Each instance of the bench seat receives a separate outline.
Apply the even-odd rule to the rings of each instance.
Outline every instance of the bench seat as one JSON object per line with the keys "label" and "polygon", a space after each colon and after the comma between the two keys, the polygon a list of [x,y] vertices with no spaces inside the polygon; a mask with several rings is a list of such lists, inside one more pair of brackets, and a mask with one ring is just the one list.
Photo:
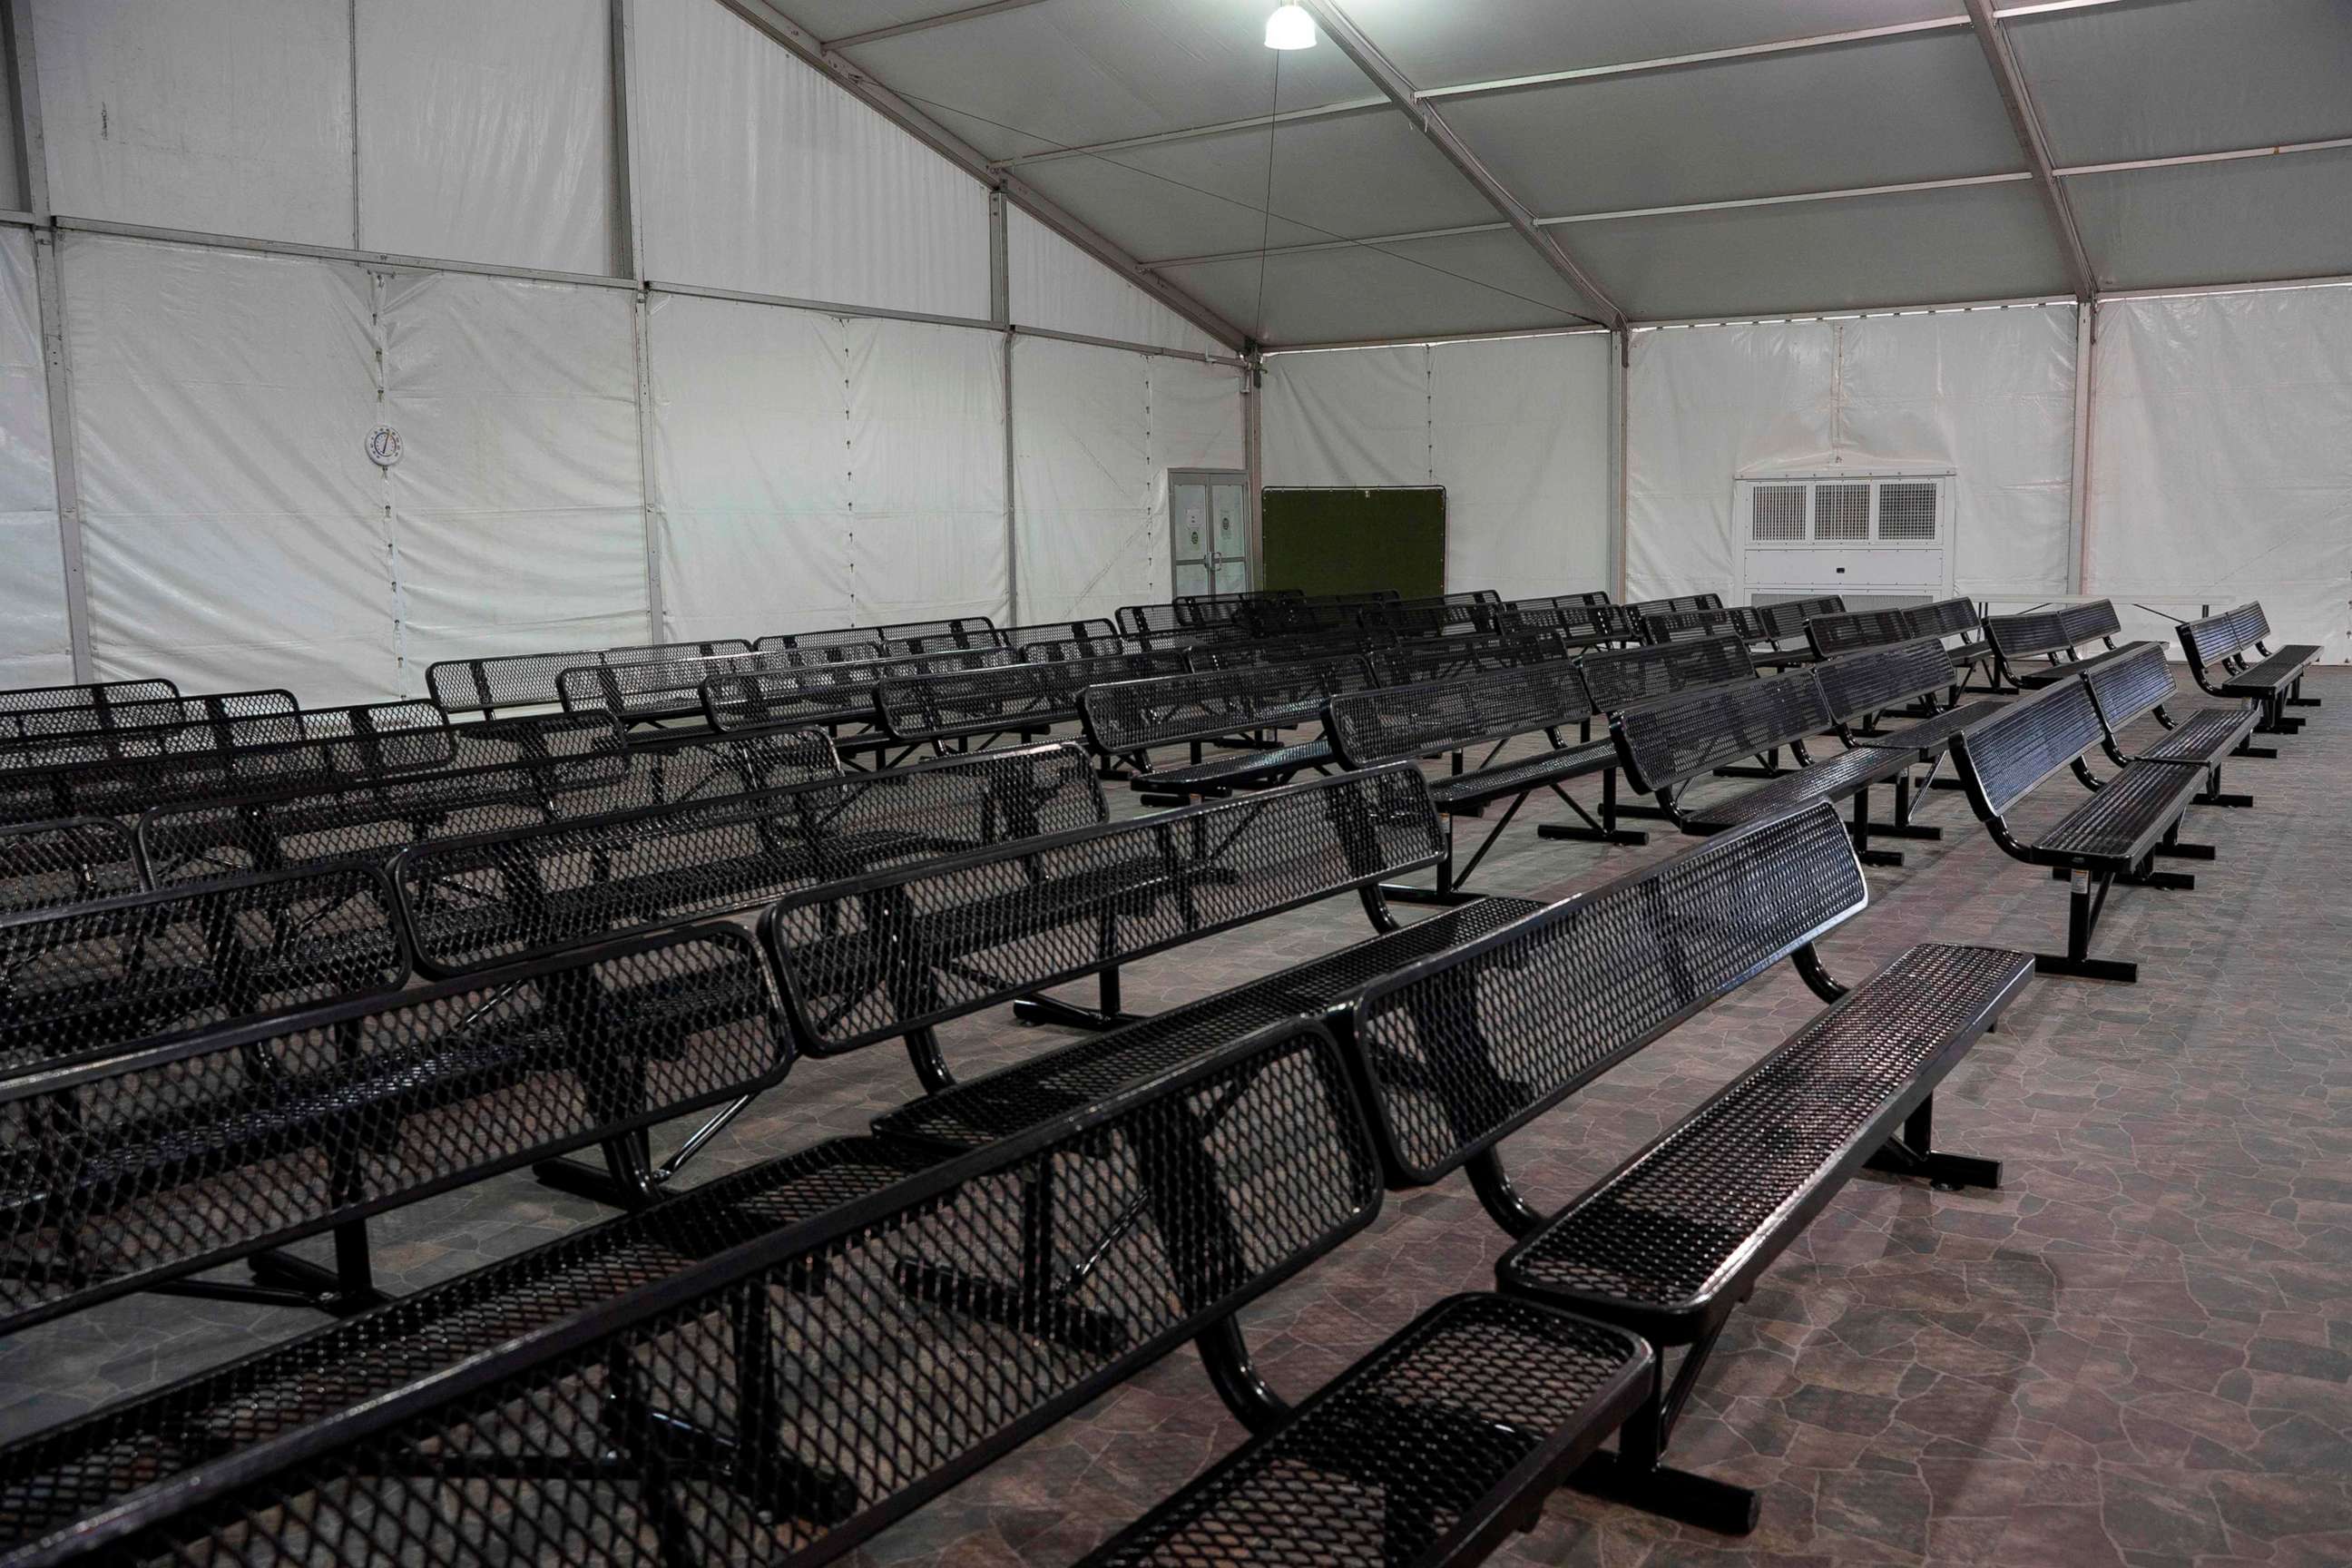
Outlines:
{"label": "bench seat", "polygon": [[2132,863],[2142,860],[2179,820],[2202,782],[2199,775],[2176,767],[2149,764],[2126,767],[2060,822],[2027,842],[2032,848],[2088,867],[2100,862]]}
{"label": "bench seat", "polygon": [[1195,1056],[1206,1047],[1280,1019],[1321,1011],[1381,976],[1497,930],[1542,907],[1538,902],[1504,897],[1488,897],[1452,908],[1399,931],[1376,936],[1277,974],[1073,1044],[915,1100],[874,1121],[877,1135],[947,1152],[975,1149],[1152,1077]]}
{"label": "bench seat", "polygon": [[1902,955],[1710,1099],[1705,1105],[1517,1244],[1496,1266],[1503,1289],[1629,1327],[1659,1345],[1697,1342],[1723,1321],[1765,1268],[1893,1134],[2034,971],[2031,957],[2001,949],[1923,943]]}
{"label": "bench seat", "polygon": [[2259,663],[2231,675],[2219,688],[2225,695],[2270,696],[2292,685],[2318,657],[2322,650],[2310,645],[2293,645],[2284,647]]}
{"label": "bench seat", "polygon": [[1130,784],[1139,792],[1173,794],[1204,793],[1265,783],[1279,783],[1289,774],[1305,768],[1334,765],[1335,759],[1328,741],[1319,739],[1259,751],[1233,752],[1191,764],[1158,770],[1133,777]]}
{"label": "bench seat", "polygon": [[1472,810],[1497,799],[1522,795],[1534,788],[1589,776],[1616,764],[1614,742],[1603,740],[1560,748],[1528,758],[1491,765],[1455,776],[1433,778],[1430,784],[1430,795],[1441,810]]}
{"label": "bench seat", "polygon": [[1998,700],[1979,700],[1948,710],[1899,729],[1874,735],[1854,734],[1856,746],[1914,751],[1921,761],[1929,761],[1950,747],[1953,739],[2000,710],[2005,704]]}
{"label": "bench seat", "polygon": [[1637,1403],[1652,1359],[1648,1348],[1624,1333],[1531,1303],[1475,1292],[1443,1300],[1263,1433],[1085,1559],[1083,1568],[1122,1568],[1148,1563],[1250,1562],[1385,1565],[1480,1561],[1515,1530],[1532,1527],[1547,1494],[1581,1463]]}
{"label": "bench seat", "polygon": [[2229,752],[2251,734],[2261,718],[2258,707],[2242,706],[2227,708],[2209,707],[2195,710],[2150,746],[2133,754],[2133,760],[2207,764]]}
{"label": "bench seat", "polygon": [[1842,802],[1866,787],[1895,778],[1912,765],[1914,758],[1901,750],[1860,748],[1840,752],[1779,776],[1731,797],[1688,806],[1685,814],[1692,827],[1711,831],[1735,826],[1820,801]]}
{"label": "bench seat", "polygon": [[2144,644],[2134,642],[2112,648],[2105,648],[2076,659],[2037,665],[2012,665],[2009,672],[2014,683],[2024,689],[2036,689],[2084,674],[2098,667],[2133,653]]}

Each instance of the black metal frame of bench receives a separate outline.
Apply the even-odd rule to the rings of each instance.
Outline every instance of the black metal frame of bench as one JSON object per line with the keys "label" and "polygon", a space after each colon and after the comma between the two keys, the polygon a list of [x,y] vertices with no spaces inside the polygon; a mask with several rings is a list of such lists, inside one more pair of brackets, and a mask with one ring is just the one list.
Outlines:
{"label": "black metal frame of bench", "polygon": [[564,669],[556,677],[559,698],[565,712],[609,712],[623,725],[667,726],[687,720],[708,722],[701,700],[701,689],[710,679],[725,675],[782,673],[878,660],[884,654],[879,642],[851,642],[719,654],[714,656],[623,664],[593,664]]}
{"label": "black metal frame of bench", "polygon": [[[2291,734],[2301,731],[2305,721],[2285,711],[2289,707],[2318,707],[2321,700],[2302,696],[2303,675],[2322,650],[2305,644],[2283,648],[2278,655],[2271,655],[2264,645],[2270,634],[2267,617],[2259,603],[2252,601],[2230,610],[2179,625],[2177,632],[2194,680],[2207,694],[2225,698],[2252,698],[2261,704],[2263,719],[2258,730],[2264,733]],[[2240,754],[2250,756],[2275,755],[2275,748],[2248,748]],[[2264,659],[2261,667],[2250,667],[2243,656],[2250,647]]]}
{"label": "black metal frame of bench", "polygon": [[[1940,838],[1940,829],[1907,821],[1907,809],[1894,822],[1874,822],[1869,812],[1869,793],[1881,783],[1900,785],[1913,762],[1903,750],[1849,749],[1816,763],[1805,742],[1834,731],[1834,721],[1812,666],[1775,676],[1696,689],[1612,714],[1612,733],[1630,787],[1653,795],[1667,819],[1685,833],[1704,837],[1748,819],[1759,810],[1786,810],[1819,800],[1852,802],[1849,829],[1858,857],[1865,865],[1902,865],[1902,854],[1872,847],[1872,837]],[[1737,757],[1774,753],[1785,746],[1799,764],[1736,796],[1691,808],[1684,803],[1687,791],[1699,780],[1715,776]]]}
{"label": "black metal frame of bench", "polygon": [[[1547,789],[1573,811],[1580,822],[1542,824],[1539,837],[1613,845],[1646,844],[1647,834],[1618,825],[1617,753],[1608,742],[1565,742],[1562,728],[1588,723],[1595,713],[1580,670],[1565,659],[1456,679],[1334,695],[1328,710],[1325,731],[1341,765],[1356,770],[1443,754],[1453,757],[1453,772],[1431,784],[1431,797],[1444,818],[1445,849],[1432,889],[1391,882],[1381,887],[1383,895],[1402,903],[1451,905],[1474,898],[1463,888],[1531,795]],[[1506,799],[1509,804],[1465,863],[1457,862],[1454,841],[1456,817],[1482,816],[1487,806]],[[1598,817],[1562,785],[1598,773],[1602,777]],[[1549,750],[1540,756],[1497,761],[1513,741],[1538,736]],[[1483,750],[1486,755],[1465,769],[1465,753]]]}
{"label": "black metal frame of bench", "polygon": [[24,914],[137,892],[148,886],[147,870],[133,831],[111,817],[77,816],[0,826],[0,914]]}
{"label": "black metal frame of bench", "polygon": [[[1359,655],[1273,665],[1255,665],[1091,686],[1079,695],[1079,716],[1088,743],[1097,754],[1115,758],[1133,773],[1129,782],[1148,805],[1174,805],[1282,783],[1305,771],[1324,772],[1337,761],[1326,738],[1285,743],[1280,731],[1310,724],[1320,725],[1332,695],[1370,688],[1375,679],[1369,662]],[[1188,748],[1189,761],[1171,767],[1154,768],[1150,752],[1168,745]]]}
{"label": "black metal frame of bench", "polygon": [[[2070,885],[2067,952],[2035,955],[2038,973],[2128,983],[2137,981],[2137,963],[2089,957],[2090,942],[2116,883],[2176,891],[2194,889],[2193,876],[2154,868],[2157,857],[2211,860],[2214,847],[2179,839],[2179,826],[2201,782],[2199,771],[2164,763],[2135,763],[2102,784],[2083,759],[2106,742],[2107,733],[2086,682],[2075,677],[2042,687],[1955,739],[1952,750],[1973,811],[2001,852],[2025,864],[2049,868]],[[2009,810],[2062,769],[2070,772],[2094,795],[2038,837],[2021,837],[2005,820]]]}
{"label": "black metal frame of bench", "polygon": [[557,706],[562,699],[557,683],[565,669],[603,663],[663,662],[674,658],[751,652],[753,644],[739,637],[604,648],[540,652],[440,660],[426,667],[426,686],[432,700],[446,713],[494,716],[501,710]]}
{"label": "black metal frame of bench", "polygon": [[[1998,712],[2002,705],[1986,696],[1960,703],[1959,671],[1941,637],[1925,634],[1903,642],[1875,644],[1825,659],[1814,667],[1842,740],[1849,746],[1912,750],[1927,771],[1915,783],[1906,777],[1897,782],[1897,823],[1909,823],[1916,807],[1913,792],[1963,789],[1958,779],[1939,776],[1954,737]],[[1890,711],[1907,715],[1913,721],[1893,730],[1879,727],[1874,721]],[[1948,705],[1938,710],[1935,695],[1944,692]]]}
{"label": "black metal frame of bench", "polygon": [[[586,1146],[603,1146],[616,1182],[649,1197],[644,1146],[651,1126],[751,1092],[782,1076],[791,1061],[766,967],[745,931],[715,925],[683,927],[445,984],[195,1033],[126,1053],[100,1049],[49,1070],[0,1080],[0,1120],[12,1129],[10,1161],[0,1163],[0,1326],[11,1331],[141,1289],[308,1307],[342,1314],[383,1301],[372,1281],[366,1224],[376,1214]],[[337,1262],[328,1269],[279,1250],[291,1242],[331,1232]],[[246,1259],[257,1279],[250,1286],[190,1277]]]}
{"label": "black metal frame of bench", "polygon": [[[1814,944],[1868,905],[1868,887],[1833,806],[1826,803],[1744,826],[1381,977],[1327,1015],[1369,1105],[1391,1188],[1427,1187],[1463,1169],[1490,1217],[1517,1242],[1496,1268],[1504,1291],[1549,1301],[1643,1335],[1655,1352],[1616,1453],[1594,1457],[1570,1485],[1709,1529],[1744,1533],[1756,1521],[1757,1494],[1664,1463],[1673,1427],[1728,1317],[1762,1270],[1859,1168],[1929,1180],[1943,1188],[1999,1185],[1999,1164],[1932,1148],[1932,1090],[1959,1055],[1998,1019],[2031,971],[2023,954],[1927,944],[1912,950],[1851,991],[1830,977]],[[1519,1195],[1500,1162],[1502,1140],[1785,958],[1830,1009],[1602,1182],[1548,1218]],[[1687,1173],[1648,1198],[1617,1205],[1612,1192],[1688,1141],[1716,1168],[1710,1180]],[[1706,1265],[1699,1288],[1679,1300],[1643,1299],[1633,1285]],[[1734,1136],[1709,1122],[1761,1088],[1766,1102]],[[1580,1248],[1576,1267],[1542,1268],[1541,1258]],[[1824,1041],[1845,1049],[1826,1061],[1809,1065],[1806,1054]],[[1669,1386],[1664,1358],[1676,1346],[1688,1351]]]}
{"label": "black metal frame of bench", "polygon": [[[937,755],[947,755],[950,744],[967,751],[976,740],[983,747],[1011,734],[1024,742],[1049,733],[1055,726],[1078,722],[1080,699],[1086,688],[1098,683],[1188,673],[1188,654],[1176,648],[1104,657],[1016,663],[997,668],[882,679],[872,692],[875,728],[905,749],[892,765],[927,746]],[[1117,776],[1116,758],[1101,757],[1106,777]]]}
{"label": "black metal frame of bench", "polygon": [[[2085,672],[2084,678],[2104,729],[2102,750],[2117,768],[2135,763],[2170,763],[2204,768],[2208,789],[2193,797],[2197,804],[2246,809],[2255,805],[2252,795],[2221,791],[2221,771],[2226,755],[2247,755],[2247,739],[2262,720],[2258,702],[2240,700],[2233,708],[2195,709],[2185,723],[2175,720],[2165,704],[2179,692],[2161,645],[2147,643]],[[2142,716],[2153,716],[2166,733],[2157,745],[2129,756],[2121,748],[2121,731]]]}
{"label": "black metal frame of bench", "polygon": [[808,648],[849,642],[869,642],[882,645],[887,652],[914,652],[922,642],[943,643],[946,647],[930,650],[940,651],[1004,646],[991,616],[971,616],[860,626],[839,627],[763,636],[753,643],[754,651],[800,647]]}
{"label": "black metal frame of bench", "polygon": [[[176,683],[164,678],[139,678],[121,680],[0,689],[0,744],[25,738],[26,732],[20,721],[24,715],[77,710],[100,713],[120,702],[141,703],[180,697]],[[104,720],[96,718],[89,721],[103,729]]]}
{"label": "black metal frame of bench", "polygon": [[1981,690],[1989,695],[2014,695],[2017,689],[2002,682],[1995,650],[1984,631],[1981,607],[1967,596],[1955,596],[1901,610],[1908,637],[1958,638],[1957,643],[1945,644],[1962,677],[1951,698],[1956,705],[1960,694],[1969,689],[1969,681],[1980,671],[1986,679]]}
{"label": "black metal frame of bench", "polygon": [[[2071,679],[2085,667],[2122,651],[2116,640],[2122,627],[2111,599],[2098,600],[1982,617],[1982,626],[1992,654],[1996,677],[2021,690],[2031,690]],[[2040,665],[2020,662],[2039,657],[2045,661]],[[2086,655],[2080,650],[2089,644],[2095,650]]]}
{"label": "black metal frame of bench", "polygon": [[1732,607],[1729,611],[1738,632],[1747,640],[1749,656],[1759,668],[1784,668],[1818,660],[1822,656],[1807,640],[1807,621],[1815,616],[1844,613],[1843,595],[1828,595],[1779,601],[1770,604]]}

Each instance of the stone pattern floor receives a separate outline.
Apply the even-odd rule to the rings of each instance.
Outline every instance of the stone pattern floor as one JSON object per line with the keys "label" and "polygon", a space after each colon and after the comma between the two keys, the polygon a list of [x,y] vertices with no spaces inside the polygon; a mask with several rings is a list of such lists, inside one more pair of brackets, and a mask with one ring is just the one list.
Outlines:
{"label": "stone pattern floor", "polygon": [[[2189,835],[2221,847],[2191,892],[2119,891],[2095,949],[2142,963],[2139,986],[2038,980],[1938,1095],[1938,1144],[2004,1161],[2002,1190],[1954,1195],[1869,1177],[1853,1182],[1762,1282],[1701,1383],[1673,1448],[1677,1462],[1764,1489],[1759,1530],[1735,1542],[1565,1493],[1496,1562],[1554,1564],[2000,1564],[2006,1568],[2308,1568],[2352,1562],[2352,679],[2331,669],[2310,683],[2327,701],[2278,761],[2233,763],[2230,785],[2256,795],[2254,811],[2195,810]],[[853,1562],[945,1567],[1068,1563],[1240,1440],[1189,1351],[1172,1356],[870,1542]],[[1487,1285],[1505,1243],[1461,1181],[1391,1197],[1377,1225],[1246,1314],[1261,1363],[1278,1390],[1302,1395],[1443,1295]],[[1784,965],[1608,1075],[1506,1144],[1516,1175],[1538,1203],[1564,1202],[1790,1032],[1818,1006]],[[16,1435],[308,1328],[316,1321],[273,1309],[136,1298],[0,1342],[0,1435]],[[1921,940],[2062,946],[2063,889],[1994,850],[1958,794],[1937,793],[1922,811],[1948,835],[1871,878],[1874,906],[1823,943],[1833,971],[1854,978]],[[510,1177],[379,1221],[384,1283],[410,1289],[521,1250],[600,1216],[593,1206]],[[903,1056],[883,1049],[801,1067],[713,1147],[701,1176],[849,1132],[916,1090]],[[1274,971],[1364,935],[1361,910],[1346,898],[1131,967],[1127,1005],[1146,1011]],[[1554,899],[1677,848],[1670,832],[1640,850],[1539,841],[1530,824],[1566,815],[1556,802],[1531,802],[1473,887]],[[943,1030],[947,1058],[966,1076],[1059,1042],[990,1015]],[[2017,815],[2037,823],[2080,799],[2063,776]]]}

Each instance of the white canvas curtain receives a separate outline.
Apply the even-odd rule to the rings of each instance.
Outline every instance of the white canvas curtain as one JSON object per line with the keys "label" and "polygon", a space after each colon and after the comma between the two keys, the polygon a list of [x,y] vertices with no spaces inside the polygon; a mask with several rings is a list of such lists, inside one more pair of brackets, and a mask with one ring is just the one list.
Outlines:
{"label": "white canvas curtain", "polygon": [[0,229],[0,686],[61,684],[72,679],[45,368],[41,348],[32,237],[26,230]]}
{"label": "white canvas curtain", "polygon": [[1121,605],[1164,601],[1172,590],[1165,473],[1171,468],[1240,469],[1244,463],[1239,373],[1227,367],[1045,339],[1018,338],[1013,371],[1019,614],[1028,623],[1109,616]]}
{"label": "white canvas curtain", "polygon": [[2332,663],[2352,658],[2352,289],[2321,289],[2117,301],[2100,308],[2094,359],[2093,457],[2087,524],[2085,592],[2115,596],[2138,633],[2173,640],[2165,618],[2261,599],[2282,639],[2320,645]]}
{"label": "white canvas curtain", "polygon": [[1604,334],[1583,334],[1275,356],[1266,363],[1265,483],[1276,486],[1444,486],[1447,491],[1446,585],[1532,595],[1602,587],[1608,580],[1609,465],[1608,387],[1610,341]]}

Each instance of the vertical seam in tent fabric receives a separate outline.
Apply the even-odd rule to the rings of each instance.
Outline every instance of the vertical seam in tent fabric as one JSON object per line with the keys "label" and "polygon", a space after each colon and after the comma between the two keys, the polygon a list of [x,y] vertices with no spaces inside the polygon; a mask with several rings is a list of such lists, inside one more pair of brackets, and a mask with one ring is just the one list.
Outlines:
{"label": "vertical seam in tent fabric", "polygon": [[855,509],[853,454],[855,432],[850,374],[851,358],[847,318],[835,317],[842,334],[839,348],[844,405],[844,502],[848,520],[845,541],[850,586],[850,625],[860,625],[861,597],[857,577],[857,538]]}
{"label": "vertical seam in tent fabric", "polygon": [[360,79],[358,27],[358,0],[349,0],[347,10],[347,31],[351,124],[351,165],[352,246],[355,250],[364,248],[362,222],[359,89]]}

